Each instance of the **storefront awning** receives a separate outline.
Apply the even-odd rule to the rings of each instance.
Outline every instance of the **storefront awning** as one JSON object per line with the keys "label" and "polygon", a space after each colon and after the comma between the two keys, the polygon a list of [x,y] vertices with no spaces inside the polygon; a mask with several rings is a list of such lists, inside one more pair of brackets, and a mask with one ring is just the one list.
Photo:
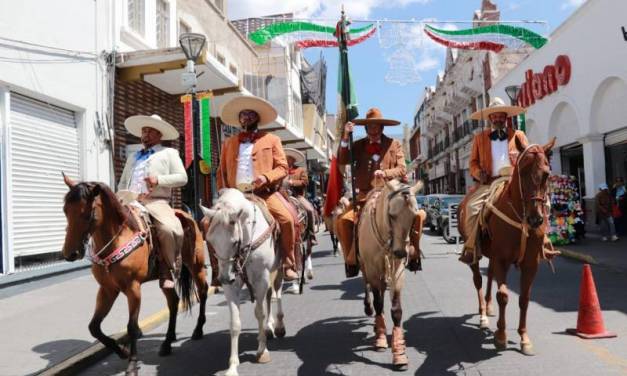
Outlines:
{"label": "storefront awning", "polygon": [[[127,81],[142,80],[172,95],[185,94],[189,89],[183,85],[181,79],[186,63],[186,58],[181,48],[162,49],[126,52],[117,55],[116,64],[120,78]],[[220,91],[225,92],[238,89],[239,82],[238,77],[231,72],[211,55],[204,50],[196,64],[196,70],[198,78],[197,91]]]}

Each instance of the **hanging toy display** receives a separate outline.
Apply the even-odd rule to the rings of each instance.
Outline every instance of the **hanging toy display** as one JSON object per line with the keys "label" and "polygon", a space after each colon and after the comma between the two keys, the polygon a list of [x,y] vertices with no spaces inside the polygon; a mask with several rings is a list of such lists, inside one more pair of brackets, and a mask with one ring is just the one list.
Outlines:
{"label": "hanging toy display", "polygon": [[583,224],[583,212],[581,207],[579,193],[575,177],[563,175],[551,175],[550,180],[551,204],[550,229],[549,238],[554,245],[562,245],[574,243],[576,240],[576,224]]}

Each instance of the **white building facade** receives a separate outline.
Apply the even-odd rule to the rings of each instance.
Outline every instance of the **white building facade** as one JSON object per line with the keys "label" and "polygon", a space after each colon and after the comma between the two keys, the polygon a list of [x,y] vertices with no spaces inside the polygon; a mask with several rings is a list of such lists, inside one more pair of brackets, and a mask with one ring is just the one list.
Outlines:
{"label": "white building facade", "polygon": [[57,2],[25,0],[17,2],[4,2],[0,7],[0,163],[1,232],[0,274],[7,274],[22,270],[32,263],[54,263],[59,261],[66,223],[62,208],[64,195],[68,191],[60,175],[63,171],[74,179],[112,183],[110,108],[109,55],[102,51],[110,51],[113,44],[110,31],[111,5],[108,1],[67,0],[61,7]]}
{"label": "white building facade", "polygon": [[524,89],[519,96],[519,103],[527,106],[526,127],[529,140],[535,143],[544,143],[554,136],[558,139],[551,162],[554,173],[571,175],[578,178],[582,195],[587,201],[586,214],[588,224],[594,224],[593,202],[599,183],[612,183],[615,178],[627,176],[627,63],[627,21],[624,16],[627,12],[627,2],[608,0],[588,0],[550,35],[550,41],[502,78],[490,91],[491,95],[506,98],[505,87],[512,85],[522,85]]}

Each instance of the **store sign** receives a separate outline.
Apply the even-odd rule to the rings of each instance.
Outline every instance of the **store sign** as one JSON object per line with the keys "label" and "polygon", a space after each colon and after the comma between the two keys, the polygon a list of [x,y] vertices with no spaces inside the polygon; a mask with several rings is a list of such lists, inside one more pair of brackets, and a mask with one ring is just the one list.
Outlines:
{"label": "store sign", "polygon": [[460,205],[451,203],[448,207],[449,212],[449,237],[454,237],[459,239],[460,236],[459,231],[458,224],[459,226],[458,212],[459,206]]}
{"label": "store sign", "polygon": [[556,59],[554,65],[547,65],[542,72],[534,73],[531,69],[526,71],[525,75],[526,81],[521,85],[521,89],[518,96],[518,105],[524,107],[528,107],[547,96],[557,91],[559,86],[564,86],[569,83],[571,76],[571,64],[568,55],[559,55]]}

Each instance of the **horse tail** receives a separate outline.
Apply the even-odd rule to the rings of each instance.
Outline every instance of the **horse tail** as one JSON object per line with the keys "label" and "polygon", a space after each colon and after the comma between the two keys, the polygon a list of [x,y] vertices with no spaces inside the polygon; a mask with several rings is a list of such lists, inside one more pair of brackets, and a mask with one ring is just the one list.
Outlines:
{"label": "horse tail", "polygon": [[193,282],[192,275],[187,266],[183,265],[181,269],[180,276],[178,280],[178,287],[179,295],[181,299],[183,312],[184,311],[190,312],[192,308],[192,295],[196,294],[195,286]]}

